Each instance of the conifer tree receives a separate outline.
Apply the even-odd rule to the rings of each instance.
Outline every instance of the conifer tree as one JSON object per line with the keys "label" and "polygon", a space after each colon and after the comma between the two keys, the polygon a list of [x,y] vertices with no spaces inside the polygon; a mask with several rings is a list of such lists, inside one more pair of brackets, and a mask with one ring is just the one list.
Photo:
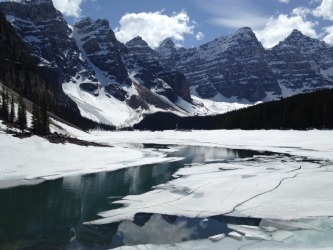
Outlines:
{"label": "conifer tree", "polygon": [[0,119],[2,119],[2,95],[0,95]]}
{"label": "conifer tree", "polygon": [[3,121],[8,122],[9,118],[8,97],[8,93],[5,89],[3,84],[2,86],[2,101],[1,112]]}
{"label": "conifer tree", "polygon": [[10,110],[9,118],[9,122],[10,124],[14,124],[15,120],[15,113],[14,100],[13,95],[11,95]]}
{"label": "conifer tree", "polygon": [[32,116],[32,130],[34,134],[39,134],[40,132],[41,125],[39,124],[41,124],[40,115],[40,108],[34,101],[33,105]]}
{"label": "conifer tree", "polygon": [[34,133],[38,135],[45,135],[49,134],[50,131],[49,126],[49,119],[47,111],[48,108],[45,99],[42,99],[42,101],[40,101],[40,105],[38,105],[35,103],[33,104],[32,119],[32,128]]}
{"label": "conifer tree", "polygon": [[49,124],[49,119],[47,111],[48,110],[47,101],[46,103],[45,99],[44,97],[41,103],[40,115],[41,125],[41,129],[40,133],[43,135],[46,135],[50,133]]}
{"label": "conifer tree", "polygon": [[19,96],[19,100],[18,117],[18,124],[22,134],[27,127],[27,123],[26,108],[25,104],[23,100],[22,95]]}

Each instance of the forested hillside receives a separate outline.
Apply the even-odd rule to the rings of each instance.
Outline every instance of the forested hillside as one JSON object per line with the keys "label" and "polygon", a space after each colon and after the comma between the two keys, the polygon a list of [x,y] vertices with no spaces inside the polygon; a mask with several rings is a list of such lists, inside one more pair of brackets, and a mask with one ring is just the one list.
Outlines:
{"label": "forested hillside", "polygon": [[166,130],[171,129],[244,129],[248,130],[257,129],[298,129],[300,130],[314,128],[318,129],[333,128],[333,90],[324,90],[313,93],[302,94],[287,98],[257,105],[220,115],[202,117],[198,116],[194,117],[181,117],[168,113],[157,113],[146,117],[139,123],[134,126],[134,129]]}

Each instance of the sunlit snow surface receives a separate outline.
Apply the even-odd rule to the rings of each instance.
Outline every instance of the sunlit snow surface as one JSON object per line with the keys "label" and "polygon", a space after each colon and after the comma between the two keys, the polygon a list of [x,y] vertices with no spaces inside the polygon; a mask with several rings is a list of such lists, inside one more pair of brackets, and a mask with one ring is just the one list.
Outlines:
{"label": "sunlit snow surface", "polygon": [[88,147],[69,144],[50,144],[47,140],[34,136],[30,138],[22,139],[16,138],[11,135],[5,134],[0,132],[0,143],[1,147],[0,156],[0,188],[4,188],[23,185],[35,184],[45,180],[52,180],[66,176],[117,170],[118,169],[154,163],[179,160],[176,158],[166,158],[164,153],[154,151],[147,149],[134,149],[123,147]]}
{"label": "sunlit snow surface", "polygon": [[[148,104],[149,109],[147,110],[140,109],[135,110],[129,107],[126,102],[122,102],[111,96],[105,93],[105,89],[98,89],[98,96],[96,96],[80,89],[80,78],[76,84],[70,82],[62,85],[64,92],[77,104],[82,116],[100,123],[109,124],[119,127],[126,126],[130,126],[142,120],[144,114],[148,114],[155,113],[159,111],[165,112],[167,111],[156,107],[154,105]],[[206,115],[220,114],[249,106],[249,104],[241,104],[236,102],[230,102],[226,99],[215,101],[202,99],[192,95],[193,101],[192,105],[179,97],[177,102],[173,103],[166,98],[155,93],[156,97],[162,100],[172,109],[174,113],[181,116]],[[125,88],[129,95],[139,95],[134,85],[132,87]],[[133,77],[132,81],[137,81]]]}

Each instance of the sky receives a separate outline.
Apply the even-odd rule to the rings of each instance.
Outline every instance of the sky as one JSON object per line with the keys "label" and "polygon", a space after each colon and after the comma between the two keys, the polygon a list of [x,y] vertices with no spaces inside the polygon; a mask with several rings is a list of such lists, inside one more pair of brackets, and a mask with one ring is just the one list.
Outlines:
{"label": "sky", "polygon": [[333,45],[333,0],[203,0],[75,0],[53,0],[55,6],[65,15],[67,20],[72,23],[84,17],[88,16],[94,19],[108,19],[111,27],[120,41],[124,43],[137,36],[141,36],[152,48],[156,48],[165,38],[170,37],[180,46],[189,47],[198,46],[219,37],[228,35],[245,26],[252,28],[258,38],[266,48],[270,48],[287,37],[294,29],[298,29],[304,34],[313,38],[317,38]]}

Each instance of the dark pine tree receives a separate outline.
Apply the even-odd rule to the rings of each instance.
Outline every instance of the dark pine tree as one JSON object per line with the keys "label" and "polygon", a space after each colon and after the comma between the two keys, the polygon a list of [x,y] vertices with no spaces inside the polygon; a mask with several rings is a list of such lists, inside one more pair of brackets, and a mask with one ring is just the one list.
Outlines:
{"label": "dark pine tree", "polygon": [[44,98],[40,101],[40,105],[38,105],[35,103],[33,104],[32,119],[32,129],[34,134],[41,135],[46,135],[50,133],[49,124],[49,118],[47,110],[48,110],[47,104]]}
{"label": "dark pine tree", "polygon": [[8,122],[9,118],[9,106],[8,97],[8,93],[5,89],[3,84],[2,91],[2,99],[1,112],[2,118],[4,122]]}
{"label": "dark pine tree", "polygon": [[40,132],[41,135],[46,135],[50,133],[49,124],[48,107],[47,103],[45,99],[46,98],[43,98],[41,103],[40,112],[41,129]]}
{"label": "dark pine tree", "polygon": [[10,108],[9,118],[9,122],[10,124],[14,124],[15,120],[15,111],[14,100],[13,95],[11,95]]}
{"label": "dark pine tree", "polygon": [[40,107],[35,103],[33,103],[32,118],[32,130],[34,134],[39,134],[41,129],[41,124]]}
{"label": "dark pine tree", "polygon": [[0,95],[0,119],[2,119],[2,95]]}
{"label": "dark pine tree", "polygon": [[18,117],[18,124],[22,134],[27,127],[27,123],[26,108],[25,103],[24,103],[22,95],[19,96],[19,100]]}

